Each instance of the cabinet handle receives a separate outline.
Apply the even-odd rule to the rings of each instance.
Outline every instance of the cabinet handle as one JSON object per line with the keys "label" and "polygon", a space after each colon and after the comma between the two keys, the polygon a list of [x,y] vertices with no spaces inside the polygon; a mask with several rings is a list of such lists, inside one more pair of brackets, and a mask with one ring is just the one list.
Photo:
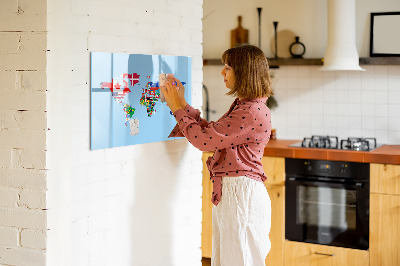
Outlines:
{"label": "cabinet handle", "polygon": [[332,257],[336,255],[334,254],[330,254],[324,253],[314,252],[314,254],[318,255],[331,256],[332,256]]}

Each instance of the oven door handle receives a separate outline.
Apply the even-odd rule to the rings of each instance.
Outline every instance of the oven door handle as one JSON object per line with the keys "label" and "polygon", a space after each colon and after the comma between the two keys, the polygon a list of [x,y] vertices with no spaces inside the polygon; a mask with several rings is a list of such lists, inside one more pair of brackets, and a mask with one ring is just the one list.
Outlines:
{"label": "oven door handle", "polygon": [[360,189],[363,187],[363,183],[361,182],[355,182],[357,183],[351,182],[341,182],[316,180],[314,181],[306,180],[302,178],[293,177],[289,177],[288,176],[287,181],[291,182],[295,182],[300,183],[306,185],[314,185],[312,186],[320,185],[325,185],[325,186],[330,184],[335,185],[339,185],[348,188],[356,189]]}

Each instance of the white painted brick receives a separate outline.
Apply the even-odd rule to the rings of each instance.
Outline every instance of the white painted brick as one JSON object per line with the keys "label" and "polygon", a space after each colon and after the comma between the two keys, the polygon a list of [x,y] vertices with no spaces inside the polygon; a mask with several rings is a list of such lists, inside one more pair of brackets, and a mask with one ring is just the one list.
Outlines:
{"label": "white painted brick", "polygon": [[202,98],[192,98],[192,105],[195,106],[202,106],[203,102]]}
{"label": "white painted brick", "polygon": [[119,174],[118,177],[114,178],[115,179],[106,180],[106,191],[105,196],[111,196],[121,194],[123,190],[124,184],[123,179],[122,179]]}
{"label": "white painted brick", "polygon": [[191,164],[191,172],[194,173],[198,173],[202,172],[203,168],[203,165],[201,160],[195,160],[197,161],[192,161]]}
{"label": "white painted brick", "polygon": [[85,50],[80,50],[82,51],[78,51],[74,52],[75,59],[70,61],[71,62],[65,62],[65,66],[69,67],[70,72],[68,78],[69,78],[68,82],[74,78],[74,73],[72,72],[79,71],[85,71],[85,73],[89,73],[90,56],[89,51]]}
{"label": "white painted brick", "polygon": [[47,114],[46,112],[23,110],[20,111],[16,110],[0,110],[0,128],[15,129],[21,129],[42,130],[46,130],[47,123]]}
{"label": "white painted brick", "polygon": [[27,90],[41,91],[45,91],[47,86],[46,73],[45,71],[16,71],[16,89]]}
{"label": "white painted brick", "polygon": [[88,220],[87,218],[83,218],[72,222],[71,227],[73,235],[74,233],[75,239],[79,239],[79,238],[84,236],[87,235],[88,231]]}
{"label": "white painted brick", "polygon": [[11,12],[13,13],[9,13],[1,14],[2,18],[0,21],[0,31],[46,31],[46,15],[44,14],[18,14],[15,12]]}
{"label": "white painted brick", "polygon": [[45,209],[46,207],[46,191],[44,190],[40,190],[22,189],[20,193],[20,198],[19,205],[22,206],[27,207],[30,209]]}
{"label": "white painted brick", "polygon": [[76,187],[87,184],[88,166],[79,166],[77,167],[72,167],[71,171],[72,183],[71,183],[73,187]]}
{"label": "white painted brick", "polygon": [[21,149],[13,148],[9,151],[11,151],[11,166],[12,170],[15,169],[21,168]]}
{"label": "white painted brick", "polygon": [[[124,37],[119,35],[103,34],[95,33],[91,33],[88,38],[88,46],[90,51],[95,51],[99,52],[104,51],[111,52],[115,52],[123,50],[124,44]],[[110,39],[112,39],[112,42],[109,42]]]}
{"label": "white painted brick", "polygon": [[88,218],[88,234],[92,234],[95,232],[102,231],[106,230],[108,226],[111,226],[108,223],[108,216],[111,214],[107,212],[102,212],[104,213],[98,213],[93,215]]}
{"label": "white painted brick", "polygon": [[202,83],[203,79],[203,76],[201,71],[194,71],[193,69],[192,74],[192,83],[196,83],[197,82]]}
{"label": "white painted brick", "polygon": [[133,161],[130,161],[122,163],[122,176],[133,176],[135,167]]}
{"label": "white painted brick", "polygon": [[9,168],[11,167],[11,153],[10,149],[0,149],[0,169]]}
{"label": "white painted brick", "polygon": [[39,70],[46,71],[46,51],[41,51],[39,52],[26,53],[12,54],[0,54],[0,69],[5,70]]}
{"label": "white painted brick", "polygon": [[[3,71],[3,69],[0,69],[0,80],[3,82],[0,82],[0,91],[7,89],[9,90],[11,89],[15,89],[16,83],[16,78],[15,71]],[[0,97],[0,107],[1,109],[3,99],[2,101]]]}
{"label": "white painted brick", "polygon": [[44,230],[46,229],[46,212],[41,210],[28,210],[23,208],[19,208],[11,209],[0,208],[0,226],[11,226],[15,227],[24,228]]}
{"label": "white painted brick", "polygon": [[95,165],[94,165],[88,169],[88,174],[87,178],[89,183],[95,182],[109,178],[107,171],[107,165],[103,164],[99,165],[99,164]]}
{"label": "white painted brick", "polygon": [[[60,69],[48,71],[52,73],[69,76],[61,82],[71,90],[72,99],[67,101],[74,109],[73,120],[83,113],[84,117],[72,130],[71,141],[79,143],[74,145],[72,155],[72,164],[84,170],[81,176],[88,178],[87,175],[98,176],[107,180],[97,180],[89,185],[82,184],[77,185],[81,180],[74,179],[72,183],[73,199],[72,214],[73,218],[91,219],[91,229],[90,243],[86,242],[88,226],[86,221],[71,230],[81,232],[73,235],[73,254],[75,259],[85,265],[102,265],[128,265],[131,261],[129,248],[121,249],[119,247],[129,246],[130,236],[119,238],[118,231],[127,229],[130,225],[126,224],[126,219],[117,222],[109,218],[131,216],[126,213],[137,210],[136,204],[129,205],[113,200],[110,204],[110,198],[114,199],[121,194],[111,196],[123,189],[124,193],[130,193],[125,197],[132,203],[135,199],[134,193],[140,194],[141,185],[149,187],[155,183],[161,183],[153,187],[155,194],[166,188],[161,185],[170,182],[163,176],[167,175],[175,178],[175,180],[192,177],[191,168],[193,157],[196,157],[186,140],[170,141],[162,143],[139,145],[104,150],[98,153],[89,151],[85,144],[89,131],[87,125],[88,120],[87,107],[88,101],[87,94],[74,97],[80,91],[87,90],[85,76],[88,72],[88,59],[82,51],[85,47],[85,38],[80,36],[76,44],[71,43],[65,46],[66,56],[54,56],[51,51],[47,56],[53,56],[52,60],[72,58],[77,58],[77,61],[65,62],[66,66],[74,68],[72,75]],[[174,18],[169,21],[163,21],[160,11],[167,11],[166,5],[170,2],[165,0],[137,1],[118,0],[111,3],[107,1],[91,1],[89,23],[93,25],[92,32],[89,36],[89,49],[93,51],[182,55],[181,47],[186,46],[186,55],[193,56],[195,49],[188,48],[199,39],[194,32],[182,27],[172,30],[173,34],[162,36],[166,40],[161,40],[161,35],[153,36],[166,28],[165,24],[175,25],[176,21],[181,21],[179,16],[191,16],[191,13],[184,13],[180,10],[191,10],[192,6],[201,7],[201,1],[176,1],[180,9],[174,9],[165,13],[176,12]],[[161,158],[168,158],[165,163],[173,159],[174,167],[150,170],[156,174],[141,176],[140,183],[136,175],[140,174],[144,167],[142,158],[152,154],[152,150],[157,150]],[[143,38],[138,38],[139,34],[135,34],[136,22],[143,26]],[[196,55],[199,59],[194,68],[201,73],[202,62],[201,55]],[[52,86],[51,90],[56,92],[51,97],[56,97],[67,94],[60,94],[56,86]],[[181,164],[183,160],[188,162],[182,169],[189,174],[181,174]],[[136,188],[125,191],[129,184],[137,184]],[[65,30],[81,30],[73,24]],[[201,89],[201,81],[198,81],[193,89]],[[80,9],[72,7],[73,13],[81,13]],[[81,1],[84,9],[89,7],[86,1]],[[72,10],[66,10],[61,13],[66,16]],[[144,11],[148,6],[150,15],[146,15]],[[72,176],[76,174],[80,170],[72,170]],[[116,263],[116,256],[120,259],[122,263]],[[102,255],[110,259],[106,263]],[[68,15],[64,22],[73,18]],[[161,256],[157,255],[154,261],[158,261]],[[176,265],[195,265],[192,263],[180,264]],[[158,178],[163,178],[163,182],[157,182]],[[120,14],[120,16],[112,16],[108,14]],[[112,236],[122,242],[116,242]],[[196,15],[203,15],[201,10]],[[104,215],[111,208],[112,212]],[[175,258],[168,261],[179,261]],[[97,2],[101,8],[97,10]],[[93,38],[92,33],[98,37]],[[87,28],[86,24],[81,28]],[[52,130],[47,134],[53,134]],[[197,236],[197,242],[201,237]]]}
{"label": "white painted brick", "polygon": [[139,53],[146,54],[151,54],[152,45],[153,41],[149,38],[137,39],[134,34],[130,34],[132,35],[124,36],[122,37],[122,41],[123,41],[125,45],[123,47],[122,52],[127,53],[132,53],[141,54]]}
{"label": "white painted brick", "polygon": [[21,246],[27,248],[42,249],[46,249],[46,231],[34,230],[23,229],[21,232]]}
{"label": "white painted brick", "polygon": [[3,15],[9,13],[16,13],[18,10],[18,1],[10,0],[2,0],[1,4],[0,14]]}
{"label": "white painted brick", "polygon": [[[76,152],[75,156],[71,159],[71,165],[74,167],[81,166],[85,166],[89,164],[90,158],[91,156],[86,153],[87,152]],[[51,157],[53,152],[49,151],[48,154],[49,157]],[[97,150],[101,152],[103,150]]]}
{"label": "white painted brick", "polygon": [[19,169],[0,169],[0,186],[6,186],[18,188],[46,189],[46,170],[30,169]]}
{"label": "white painted brick", "polygon": [[15,32],[0,32],[0,41],[1,39],[0,46],[0,54],[15,54],[19,52],[20,36],[20,34]]}
{"label": "white painted brick", "polygon": [[0,93],[0,104],[1,102],[0,109],[23,110],[28,110],[45,111],[46,105],[46,94],[43,92],[28,91],[2,90]]}
{"label": "white painted brick", "polygon": [[47,39],[47,33],[39,32],[22,32],[20,36],[20,40],[19,47],[20,53],[25,56],[29,56],[33,58],[34,59],[40,57],[42,57],[46,55]]}
{"label": "white painted brick", "polygon": [[46,265],[46,260],[45,253],[42,251],[31,250],[16,248],[0,247],[0,253],[1,263],[7,265],[7,266],[12,265],[22,265],[37,266],[41,266]]}
{"label": "white painted brick", "polygon": [[21,152],[21,167],[28,169],[45,169],[46,167],[46,151],[44,150],[31,150],[23,149]]}
{"label": "white painted brick", "polygon": [[[72,72],[71,74],[71,78],[72,84],[75,90],[82,92],[84,88],[87,88],[90,80],[89,65],[89,56],[88,58],[89,53],[88,51],[84,51],[84,55],[87,60],[86,64],[87,68],[77,71]],[[88,100],[90,96],[89,94],[85,93],[76,93],[79,95],[74,95],[74,99],[78,99],[77,100],[81,99]],[[81,96],[77,98],[76,96]]]}
{"label": "white painted brick", "polygon": [[201,30],[202,26],[202,21],[198,18],[190,16],[182,16],[180,23],[180,25],[186,28],[193,30]]}
{"label": "white painted brick", "polygon": [[203,64],[203,58],[200,56],[192,56],[192,69],[197,69],[202,72]]}
{"label": "white painted brick", "polygon": [[47,8],[47,1],[45,0],[35,0],[34,2],[29,0],[19,0],[20,4],[20,8],[23,10],[23,14],[46,14]]}
{"label": "white painted brick", "polygon": [[167,13],[172,14],[180,15],[181,16],[189,16],[191,11],[191,5],[189,4],[184,4],[180,1],[167,1]]}
{"label": "white painted brick", "polygon": [[203,11],[202,2],[198,3],[192,3],[190,6],[191,10],[189,14],[190,14],[191,17],[198,18],[200,20],[202,20],[203,16]]}
{"label": "white painted brick", "polygon": [[0,130],[0,137],[4,142],[2,146],[7,149],[22,149],[43,150],[46,146],[46,131],[34,131],[7,129],[3,129],[5,130]]}
{"label": "white painted brick", "polygon": [[18,198],[18,190],[14,188],[4,187],[0,187],[0,207],[4,207],[13,208],[17,206]]}
{"label": "white painted brick", "polygon": [[[7,247],[17,247],[18,245],[19,233],[18,229],[14,228],[0,227],[0,246]],[[1,264],[1,260],[0,258],[0,262]]]}
{"label": "white painted brick", "polygon": [[202,44],[193,43],[189,43],[189,45],[183,45],[182,48],[182,54],[187,55],[197,56],[201,56],[203,53],[203,49]]}

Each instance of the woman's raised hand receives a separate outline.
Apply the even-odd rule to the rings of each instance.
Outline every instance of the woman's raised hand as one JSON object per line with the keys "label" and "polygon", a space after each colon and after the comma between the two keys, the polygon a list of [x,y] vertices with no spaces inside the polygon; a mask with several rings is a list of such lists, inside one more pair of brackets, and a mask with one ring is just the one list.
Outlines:
{"label": "woman's raised hand", "polygon": [[166,101],[168,105],[172,112],[174,112],[179,109],[183,109],[185,108],[187,103],[186,102],[184,96],[184,91],[185,89],[181,82],[172,75],[168,75],[165,83],[163,87],[160,87],[164,95]]}
{"label": "woman's raised hand", "polygon": [[180,103],[180,104],[183,108],[184,109],[186,107],[187,103],[185,99],[185,88],[181,82],[182,81],[180,81],[172,75],[168,75],[168,78],[170,78],[170,80],[176,82],[178,89],[178,95]]}

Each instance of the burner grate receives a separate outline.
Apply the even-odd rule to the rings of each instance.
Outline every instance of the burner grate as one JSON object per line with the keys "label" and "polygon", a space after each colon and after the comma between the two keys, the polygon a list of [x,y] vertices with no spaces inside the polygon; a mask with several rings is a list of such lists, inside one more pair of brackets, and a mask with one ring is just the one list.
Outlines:
{"label": "burner grate", "polygon": [[375,149],[377,146],[376,138],[347,138],[349,139],[345,139],[341,140],[341,149],[348,150],[364,151],[368,151],[372,149]]}
{"label": "burner grate", "polygon": [[304,138],[301,145],[302,147],[313,148],[323,148],[338,149],[338,137],[334,136],[322,136],[314,135],[310,138]]}
{"label": "burner grate", "polygon": [[350,137],[346,139],[342,139],[339,144],[339,140],[337,136],[321,135],[312,135],[314,136],[304,138],[301,143],[294,144],[293,146],[308,148],[314,148],[337,149],[348,150],[363,151],[369,151],[377,148],[376,138]]}

